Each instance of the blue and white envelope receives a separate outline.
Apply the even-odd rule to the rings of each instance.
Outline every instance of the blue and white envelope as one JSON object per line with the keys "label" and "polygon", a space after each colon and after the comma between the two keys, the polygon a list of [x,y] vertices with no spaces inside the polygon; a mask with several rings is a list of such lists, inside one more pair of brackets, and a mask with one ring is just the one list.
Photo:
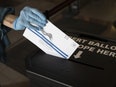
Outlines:
{"label": "blue and white envelope", "polygon": [[26,28],[23,34],[23,36],[29,40],[38,47],[42,50],[47,54],[55,56],[66,59],[69,59],[70,57],[78,47],[80,45],[77,43],[63,32],[48,20],[48,22],[45,27],[42,30],[38,31],[40,30],[28,29]]}

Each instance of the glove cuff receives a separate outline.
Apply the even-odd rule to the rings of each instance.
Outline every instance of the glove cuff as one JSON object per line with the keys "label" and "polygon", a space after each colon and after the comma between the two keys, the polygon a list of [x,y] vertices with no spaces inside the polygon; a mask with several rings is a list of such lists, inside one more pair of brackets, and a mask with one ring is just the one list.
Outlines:
{"label": "glove cuff", "polygon": [[17,17],[13,23],[13,29],[16,30],[16,24],[18,19]]}
{"label": "glove cuff", "polygon": [[26,28],[21,25],[20,24],[19,22],[18,24],[19,18],[16,18],[14,22],[13,23],[13,29],[16,30],[24,30]]}

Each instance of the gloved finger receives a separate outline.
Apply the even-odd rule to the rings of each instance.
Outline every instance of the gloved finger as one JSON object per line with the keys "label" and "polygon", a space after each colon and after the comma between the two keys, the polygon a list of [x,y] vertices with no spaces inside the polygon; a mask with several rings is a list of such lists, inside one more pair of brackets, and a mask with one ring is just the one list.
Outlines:
{"label": "gloved finger", "polygon": [[33,8],[30,10],[39,17],[42,19],[40,20],[46,20],[46,17],[42,14],[43,13],[38,10]]}
{"label": "gloved finger", "polygon": [[44,24],[40,22],[39,22],[36,20],[30,17],[28,21],[31,23],[32,23],[38,26],[44,27],[46,24]]}
{"label": "gloved finger", "polygon": [[44,26],[47,22],[47,20],[42,20],[41,17],[40,17],[37,15],[31,12],[32,13],[28,14],[29,18],[32,18],[38,22],[44,24]]}
{"label": "gloved finger", "polygon": [[29,28],[30,29],[39,30],[43,29],[41,27],[37,26],[30,25]]}
{"label": "gloved finger", "polygon": [[[38,17],[42,20],[46,21],[46,17],[44,16],[44,14],[42,14],[42,12],[40,12],[40,11],[34,8],[32,8],[27,6],[23,8],[23,10],[21,11],[26,12],[26,14],[29,14],[30,16],[34,16],[35,17],[35,19]],[[35,15],[32,14],[35,14]],[[37,15],[35,16],[35,15]]]}
{"label": "gloved finger", "polygon": [[28,21],[25,26],[30,29],[39,30],[43,29],[42,28],[33,24],[29,23]]}

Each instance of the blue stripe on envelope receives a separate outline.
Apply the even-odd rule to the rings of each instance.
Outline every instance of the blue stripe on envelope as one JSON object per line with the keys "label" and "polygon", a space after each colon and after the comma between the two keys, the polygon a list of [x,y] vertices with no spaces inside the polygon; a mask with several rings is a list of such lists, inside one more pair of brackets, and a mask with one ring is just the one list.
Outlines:
{"label": "blue stripe on envelope", "polygon": [[68,56],[66,53],[61,50],[51,42],[43,35],[37,30],[29,29],[30,30],[35,34],[38,36],[45,42],[50,46],[58,53],[63,57],[66,59]]}

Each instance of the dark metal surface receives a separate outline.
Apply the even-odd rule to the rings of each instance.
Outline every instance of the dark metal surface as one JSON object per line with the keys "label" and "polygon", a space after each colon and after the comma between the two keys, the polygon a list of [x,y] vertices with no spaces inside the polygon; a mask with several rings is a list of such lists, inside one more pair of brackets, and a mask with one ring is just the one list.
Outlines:
{"label": "dark metal surface", "polygon": [[56,6],[49,10],[45,11],[45,13],[44,13],[49,20],[49,16],[50,17],[55,14],[59,11],[66,7],[67,6],[68,6],[73,2],[76,0],[66,0]]}
{"label": "dark metal surface", "polygon": [[[27,72],[30,78],[32,79],[36,78],[43,78],[39,80],[38,81],[39,82],[40,80],[40,83],[36,83],[34,84],[38,84],[40,85],[48,83],[50,84],[48,86],[55,87],[57,87],[59,83],[59,82],[73,87],[115,87],[116,83],[116,79],[115,81],[116,76],[116,74],[115,76],[116,71],[111,69],[111,70],[104,69],[104,70],[96,68],[83,64],[74,62],[67,60],[66,60],[52,56],[46,54],[41,51],[38,52],[38,53],[27,61],[28,63],[27,68],[28,72]],[[43,79],[43,82],[41,83],[41,80]],[[51,82],[55,84],[51,84],[49,83],[52,83]],[[44,87],[46,86],[42,86],[40,87]],[[60,87],[64,87],[66,86],[62,86]],[[45,81],[48,80],[50,81]],[[36,79],[36,81],[38,80]],[[58,83],[56,84],[54,83]]]}
{"label": "dark metal surface", "polygon": [[[35,76],[37,81],[37,78],[43,82],[38,85],[50,83],[49,84],[49,86],[56,87],[61,83],[66,85],[60,87],[71,87],[69,86],[75,87],[115,87],[116,83],[116,63],[115,58],[116,56],[114,57],[106,55],[107,53],[101,55],[94,52],[89,51],[89,49],[84,49],[86,50],[81,49],[77,49],[70,59],[68,60],[45,54],[45,53],[40,50],[34,55],[32,55],[28,56],[26,63],[27,68],[27,72],[30,78],[34,80]],[[83,39],[90,41],[94,41],[98,43],[102,43],[106,44],[110,46],[115,46],[116,44],[115,42],[111,42],[107,40],[92,37],[92,36],[87,37],[87,35],[78,34],[72,33],[66,33],[70,36],[71,36]],[[80,51],[83,51],[83,53],[81,56],[81,58],[74,58],[74,55]],[[80,41],[79,45],[83,44],[85,46],[89,46],[85,43],[81,43]],[[110,49],[108,50],[107,48],[107,52],[108,52],[112,51]],[[99,49],[99,47],[97,47],[94,49]],[[106,50],[105,48],[101,48],[101,49]],[[54,84],[51,84],[51,82],[54,83]],[[55,84],[56,82],[58,84]],[[67,84],[68,86],[66,86]],[[43,85],[42,87],[44,87]],[[112,52],[113,54],[113,51]],[[115,54],[115,51],[114,52]],[[40,78],[42,79],[39,79]]]}

